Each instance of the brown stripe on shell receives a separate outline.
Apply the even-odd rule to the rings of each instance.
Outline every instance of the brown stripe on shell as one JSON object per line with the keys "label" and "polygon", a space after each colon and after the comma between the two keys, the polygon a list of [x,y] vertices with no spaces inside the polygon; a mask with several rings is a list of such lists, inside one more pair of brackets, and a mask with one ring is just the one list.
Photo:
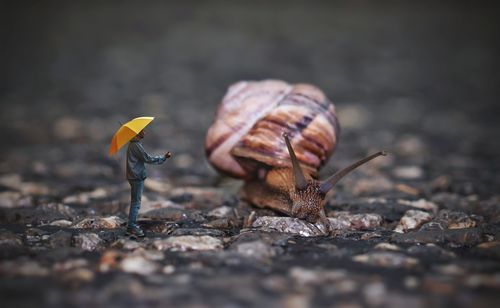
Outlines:
{"label": "brown stripe on shell", "polygon": [[326,100],[321,103],[308,96],[298,93],[293,93],[284,98],[280,105],[284,105],[285,104],[307,106],[313,110],[317,113],[324,113],[330,122],[332,126],[335,126],[337,121],[335,114],[333,105],[330,101]]}
{"label": "brown stripe on shell", "polygon": [[208,130],[205,147],[208,160],[216,169],[237,177],[248,177],[249,173],[255,173],[252,168],[256,168],[255,161],[261,162],[264,166],[290,167],[291,163],[282,135],[283,131],[289,133],[291,137],[291,141],[301,165],[311,174],[315,173],[327,160],[335,148],[338,138],[338,124],[333,106],[328,100],[322,91],[312,85],[304,84],[297,84],[292,86],[284,82],[275,80],[266,80],[259,82],[240,82],[231,86],[218,109],[215,122]]}
{"label": "brown stripe on shell", "polygon": [[[256,155],[256,153],[263,154],[277,158],[280,166],[282,164],[280,159],[285,159],[289,161],[289,156],[281,134],[285,132],[289,133],[291,138],[292,146],[297,149],[296,154],[300,163],[312,169],[318,169],[327,159],[334,143],[327,138],[329,129],[324,127],[324,132],[317,133],[317,128],[307,129],[313,123],[322,123],[315,120],[319,117],[323,118],[321,113],[314,114],[312,110],[306,108],[302,105],[286,105],[278,107],[265,117],[259,120],[252,128],[235,146],[239,151],[232,151],[233,155],[241,155],[242,152],[249,152],[244,154],[245,157],[251,157],[254,151],[256,159],[262,159],[262,155]],[[266,158],[263,163],[274,165],[273,161]],[[309,133],[303,136],[302,131],[305,130]],[[335,140],[333,133],[329,138]],[[308,136],[315,133],[317,136]],[[319,136],[319,140],[315,138]]]}

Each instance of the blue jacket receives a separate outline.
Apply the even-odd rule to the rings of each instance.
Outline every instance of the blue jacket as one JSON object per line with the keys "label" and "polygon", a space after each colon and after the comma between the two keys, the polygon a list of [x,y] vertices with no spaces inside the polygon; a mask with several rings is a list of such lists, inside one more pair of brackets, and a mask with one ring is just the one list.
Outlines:
{"label": "blue jacket", "polygon": [[146,152],[144,148],[140,142],[138,138],[133,138],[130,142],[128,146],[127,152],[127,156],[126,175],[128,180],[142,180],[146,179],[147,175],[145,163],[150,164],[162,164],[166,160],[165,156],[152,156]]}

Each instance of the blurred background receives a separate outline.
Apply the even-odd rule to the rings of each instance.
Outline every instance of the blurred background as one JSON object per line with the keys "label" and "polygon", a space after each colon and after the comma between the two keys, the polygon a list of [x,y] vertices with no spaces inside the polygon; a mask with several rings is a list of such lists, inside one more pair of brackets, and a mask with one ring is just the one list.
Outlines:
{"label": "blurred background", "polygon": [[[204,307],[305,307],[331,305],[341,307],[498,307],[500,280],[500,158],[499,83],[500,30],[495,1],[180,1],[0,1],[0,296],[3,306],[106,307],[141,305]],[[344,223],[332,236],[307,238],[286,233],[302,234],[306,226],[265,209],[258,210],[236,197],[241,182],[222,178],[205,162],[204,139],[218,105],[230,85],[241,80],[259,80],[271,78],[314,84],[324,91],[335,105],[342,130],[338,149],[320,174],[322,178],[371,152],[387,149],[392,155],[372,161],[341,181],[327,201],[326,214]],[[150,168],[139,222],[149,235],[144,241],[134,242],[122,236],[130,199],[125,174],[125,150],[110,158],[107,147],[120,123],[138,116],[156,116],[143,143],[150,153],[175,153],[166,164]],[[268,232],[248,228],[254,217],[279,220],[282,231]],[[161,244],[179,240],[181,251]],[[406,222],[412,232],[398,233]]]}
{"label": "blurred background", "polygon": [[89,189],[92,185],[124,181],[123,151],[114,158],[107,157],[107,146],[119,123],[137,116],[148,115],[157,117],[144,141],[146,148],[154,152],[171,151],[176,155],[168,167],[151,170],[152,176],[184,184],[211,184],[217,182],[215,173],[205,162],[203,144],[205,133],[212,121],[216,107],[230,84],[240,80],[282,79],[292,83],[307,82],[319,86],[336,105],[342,128],[341,141],[334,158],[323,172],[327,173],[373,150],[384,148],[394,153],[390,164],[418,166],[417,174],[430,179],[445,173],[459,182],[468,182],[459,188],[487,196],[498,186],[499,154],[498,132],[499,28],[494,2],[446,1],[421,2],[407,1],[119,1],[6,1],[0,4],[0,133],[2,140],[0,155],[0,174],[17,173],[28,179],[36,179],[71,189]]}

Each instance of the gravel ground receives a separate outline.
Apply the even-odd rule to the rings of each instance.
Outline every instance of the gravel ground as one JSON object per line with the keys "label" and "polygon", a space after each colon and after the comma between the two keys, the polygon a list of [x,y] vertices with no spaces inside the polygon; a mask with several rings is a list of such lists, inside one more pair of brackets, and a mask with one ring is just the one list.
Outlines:
{"label": "gravel ground", "polygon": [[[4,143],[0,152],[0,292],[2,307],[36,306],[40,307],[95,306],[276,307],[490,307],[499,306],[500,272],[500,155],[498,111],[499,28],[493,4],[450,2],[417,3],[411,2],[256,1],[251,3],[222,1],[134,2],[82,2],[0,3],[0,135]],[[374,150],[386,149],[392,154],[376,160],[345,178],[328,197],[326,212],[336,230],[330,235],[317,226],[251,206],[237,197],[242,182],[220,176],[205,162],[203,141],[216,108],[230,84],[240,80],[259,80],[269,78],[317,84],[335,104],[342,130],[336,154],[321,171],[322,178]],[[139,220],[148,237],[138,242],[123,236],[130,190],[124,178],[124,152],[109,159],[106,148],[119,123],[140,115],[156,115],[143,144],[152,152],[173,151],[174,157],[161,167],[151,167]]]}

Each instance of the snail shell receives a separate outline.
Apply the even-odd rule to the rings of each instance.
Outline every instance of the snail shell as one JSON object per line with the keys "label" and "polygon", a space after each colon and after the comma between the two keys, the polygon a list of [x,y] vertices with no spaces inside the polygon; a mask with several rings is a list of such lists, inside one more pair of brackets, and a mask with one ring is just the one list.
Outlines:
{"label": "snail shell", "polygon": [[291,167],[291,162],[282,134],[286,132],[289,136],[299,162],[304,172],[316,176],[318,171],[327,161],[332,154],[338,142],[340,128],[335,113],[334,107],[321,90],[311,84],[296,84],[292,85],[280,80],[266,80],[262,81],[240,81],[230,86],[217,111],[214,122],[207,132],[205,147],[209,162],[220,172],[237,178],[249,179],[257,177],[258,170],[283,167]]}

